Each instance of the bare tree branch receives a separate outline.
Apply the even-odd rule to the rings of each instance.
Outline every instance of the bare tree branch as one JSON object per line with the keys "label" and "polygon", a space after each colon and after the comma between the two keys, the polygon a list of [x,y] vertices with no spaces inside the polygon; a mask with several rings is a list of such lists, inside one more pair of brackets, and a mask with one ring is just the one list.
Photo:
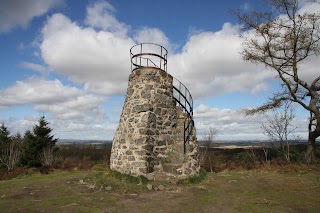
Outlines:
{"label": "bare tree branch", "polygon": [[304,2],[297,0],[265,0],[266,5],[271,7],[270,12],[244,12],[240,10],[230,12],[240,20],[244,27],[241,37],[243,40],[243,50],[241,54],[244,60],[265,65],[275,71],[282,82],[284,91],[273,95],[268,103],[253,109],[249,109],[245,110],[246,115],[263,112],[281,106],[283,101],[289,100],[298,104],[313,115],[316,127],[309,131],[309,136],[308,149],[311,149],[310,153],[314,152],[315,146],[315,139],[320,136],[320,112],[319,108],[320,74],[316,72],[313,80],[307,81],[301,78],[303,71],[299,65],[312,56],[318,57],[320,52],[320,15],[316,13],[302,13],[299,9],[303,4],[307,4],[314,1],[308,1]]}

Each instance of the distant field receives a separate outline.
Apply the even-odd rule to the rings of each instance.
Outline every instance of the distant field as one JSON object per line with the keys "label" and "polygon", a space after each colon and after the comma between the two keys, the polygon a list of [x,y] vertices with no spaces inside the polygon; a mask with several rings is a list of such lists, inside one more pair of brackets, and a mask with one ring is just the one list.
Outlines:
{"label": "distant field", "polygon": [[140,183],[114,175],[110,170],[100,168],[87,171],[56,171],[47,175],[42,175],[36,172],[10,180],[0,181],[0,212],[7,212],[270,212],[319,212],[320,208],[320,170],[315,167],[300,166],[293,168],[286,168],[255,170],[226,171],[217,173],[207,173],[207,177],[200,184],[167,184],[151,182],[153,189],[149,190],[146,183]]}

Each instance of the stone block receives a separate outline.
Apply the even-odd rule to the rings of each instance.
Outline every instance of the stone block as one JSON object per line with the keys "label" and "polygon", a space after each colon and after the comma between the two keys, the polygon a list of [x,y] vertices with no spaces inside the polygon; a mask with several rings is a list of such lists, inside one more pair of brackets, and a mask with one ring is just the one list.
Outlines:
{"label": "stone block", "polygon": [[168,121],[163,124],[168,127],[169,126],[171,126],[171,121]]}
{"label": "stone block", "polygon": [[139,139],[135,139],[135,144],[137,145],[141,145],[146,143],[146,138],[137,138]]}
{"label": "stone block", "polygon": [[155,124],[157,119],[156,120],[156,115],[154,113],[150,113],[148,116],[148,123],[153,124]]}
{"label": "stone block", "polygon": [[147,153],[152,153],[154,148],[154,145],[150,144],[148,144],[141,147],[146,150]]}
{"label": "stone block", "polygon": [[147,128],[149,125],[146,123],[141,123],[141,122],[137,124],[137,127],[140,128]]}
{"label": "stone block", "polygon": [[139,156],[145,156],[146,155],[146,151],[144,150],[138,150],[134,151],[135,154]]}
{"label": "stone block", "polygon": [[151,96],[151,91],[147,89],[143,90],[141,92],[141,97],[145,99],[149,99]]}
{"label": "stone block", "polygon": [[133,94],[134,93],[134,89],[130,88],[127,90],[127,95],[129,96]]}
{"label": "stone block", "polygon": [[149,104],[144,104],[140,105],[134,106],[132,111],[135,113],[145,112],[148,111],[152,111],[153,107]]}
{"label": "stone block", "polygon": [[156,115],[160,116],[161,114],[161,108],[156,108],[155,113]]}
{"label": "stone block", "polygon": [[141,135],[145,135],[147,131],[145,128],[141,128],[140,130],[139,128],[139,134]]}
{"label": "stone block", "polygon": [[132,162],[131,165],[132,166],[135,168],[145,168],[146,166],[146,162],[140,161],[134,161],[136,162]]}
{"label": "stone block", "polygon": [[139,168],[139,172],[144,173],[142,174],[147,174],[148,172],[147,173],[147,168]]}
{"label": "stone block", "polygon": [[168,112],[169,111],[165,108],[163,109],[162,109],[161,113],[162,115],[166,115]]}
{"label": "stone block", "polygon": [[177,175],[181,174],[181,173],[178,169],[179,165],[173,164],[167,164],[163,165],[163,171],[166,172]]}
{"label": "stone block", "polygon": [[146,138],[146,142],[149,144],[153,144],[155,140],[153,136],[147,136]]}
{"label": "stone block", "polygon": [[159,152],[163,152],[166,151],[167,147],[164,145],[162,146],[157,146],[155,147],[155,151]]}
{"label": "stone block", "polygon": [[167,140],[167,145],[171,145],[174,144],[174,140],[170,139],[172,140]]}
{"label": "stone block", "polygon": [[147,131],[146,129],[146,135],[155,135],[155,132],[152,130],[148,129]]}
{"label": "stone block", "polygon": [[128,161],[135,161],[135,157],[133,156],[129,156],[128,159]]}
{"label": "stone block", "polygon": [[141,119],[141,122],[148,122],[148,117],[149,117],[148,113],[147,113],[143,115]]}
{"label": "stone block", "polygon": [[156,145],[158,146],[162,146],[167,144],[165,140],[158,140],[160,141],[156,141]]}
{"label": "stone block", "polygon": [[128,150],[124,153],[127,155],[132,155],[134,153],[130,150]]}

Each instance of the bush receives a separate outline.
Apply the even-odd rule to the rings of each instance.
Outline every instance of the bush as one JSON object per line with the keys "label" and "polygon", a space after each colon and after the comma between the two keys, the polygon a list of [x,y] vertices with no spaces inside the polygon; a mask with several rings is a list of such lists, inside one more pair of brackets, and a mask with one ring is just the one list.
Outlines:
{"label": "bush", "polygon": [[242,152],[235,154],[233,158],[232,157],[231,162],[242,163],[255,163],[255,162],[250,156],[247,152]]}
{"label": "bush", "polygon": [[14,170],[7,172],[9,171],[1,171],[0,174],[0,180],[7,180],[20,177],[26,175],[31,174],[29,173],[34,173],[34,171],[26,168],[23,168],[19,167]]}
{"label": "bush", "polygon": [[78,169],[87,170],[92,168],[94,164],[94,162],[92,162],[89,156],[84,156],[84,157],[80,159],[77,157],[68,157],[64,159],[60,158],[58,162],[55,166],[56,169],[70,170],[74,169]]}
{"label": "bush", "polygon": [[200,166],[201,166],[201,168],[208,172],[217,172],[221,171],[221,167],[226,161],[226,156],[221,154],[212,154],[208,156],[207,156],[205,160],[204,160]]}
{"label": "bush", "polygon": [[98,163],[94,165],[93,165],[92,169],[98,171],[103,171],[107,169],[108,167],[108,165],[104,163]]}

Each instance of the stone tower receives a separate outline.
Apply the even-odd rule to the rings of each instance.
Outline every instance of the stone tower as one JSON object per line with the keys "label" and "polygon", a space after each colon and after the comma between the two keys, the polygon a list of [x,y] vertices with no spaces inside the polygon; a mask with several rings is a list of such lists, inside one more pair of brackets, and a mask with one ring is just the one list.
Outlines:
{"label": "stone tower", "polygon": [[115,170],[122,173],[137,176],[141,175],[153,180],[159,180],[163,181],[167,180],[180,179],[198,175],[200,169],[198,158],[196,139],[196,131],[193,120],[192,101],[192,97],[188,90],[183,84],[166,72],[167,68],[167,50],[163,47],[159,45],[148,43],[143,43],[132,47],[130,51],[131,57],[131,66],[132,72],[129,78],[127,93],[119,124],[113,140],[110,164],[111,169]]}

